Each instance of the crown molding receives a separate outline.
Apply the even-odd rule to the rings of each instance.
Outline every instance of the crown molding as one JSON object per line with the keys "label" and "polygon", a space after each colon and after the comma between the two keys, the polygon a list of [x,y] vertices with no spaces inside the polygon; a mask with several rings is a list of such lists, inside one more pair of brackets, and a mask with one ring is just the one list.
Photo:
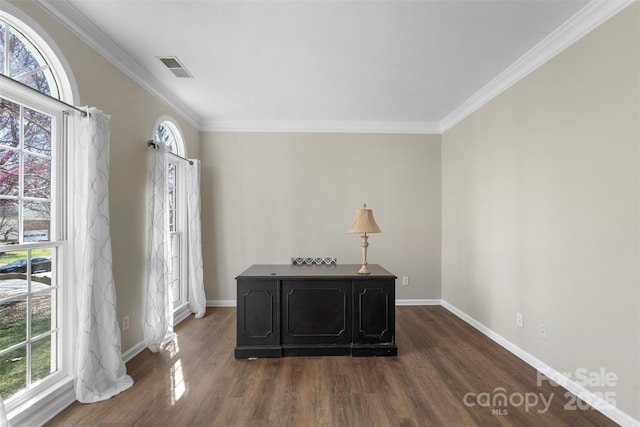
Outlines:
{"label": "crown molding", "polygon": [[201,130],[211,132],[258,132],[311,133],[368,133],[391,134],[442,134],[439,123],[429,122],[401,122],[355,121],[326,121],[304,120],[281,121],[277,120],[231,121],[204,120]]}
{"label": "crown molding", "polygon": [[44,0],[33,0],[42,8],[128,76],[180,114],[193,126],[201,131],[222,132],[290,132],[345,133],[432,134],[443,133],[502,93],[539,67],[632,3],[637,0],[593,0],[577,13],[468,99],[448,114],[439,122],[388,122],[366,121],[324,121],[234,120],[220,121],[203,117],[195,112],[171,92],[161,83],[127,54],[67,0],[48,1]]}
{"label": "crown molding", "polygon": [[440,121],[440,127],[443,133],[486,104],[545,63],[622,10],[637,0],[593,0],[582,9],[531,49],[481,89],[456,108]]}
{"label": "crown molding", "polygon": [[136,61],[124,51],[74,6],[66,0],[47,1],[43,0],[34,0],[34,2],[115,66],[149,92],[158,98],[181,115],[191,125],[199,130],[202,118],[165,87],[162,83],[153,76]]}

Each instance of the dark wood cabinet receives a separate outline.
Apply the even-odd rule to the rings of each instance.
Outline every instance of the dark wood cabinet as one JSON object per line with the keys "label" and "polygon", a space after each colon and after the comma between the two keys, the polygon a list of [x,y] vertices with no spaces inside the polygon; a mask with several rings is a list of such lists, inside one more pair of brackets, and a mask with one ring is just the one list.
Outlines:
{"label": "dark wood cabinet", "polygon": [[237,306],[238,340],[241,337],[243,343],[248,346],[277,346],[280,342],[279,288],[278,280],[259,280],[237,279]]}
{"label": "dark wood cabinet", "polygon": [[235,351],[236,358],[318,355],[390,356],[398,354],[395,339],[395,276],[378,265],[369,265],[370,275],[358,275],[359,265],[290,266],[286,265],[254,265],[237,277],[237,345]]}
{"label": "dark wood cabinet", "polygon": [[388,287],[386,282],[381,280],[372,280],[370,281],[355,281],[353,286],[354,300],[354,326],[353,330],[354,342],[360,344],[376,344],[390,342],[394,340],[394,324],[395,318],[394,314],[395,298],[394,289]]}

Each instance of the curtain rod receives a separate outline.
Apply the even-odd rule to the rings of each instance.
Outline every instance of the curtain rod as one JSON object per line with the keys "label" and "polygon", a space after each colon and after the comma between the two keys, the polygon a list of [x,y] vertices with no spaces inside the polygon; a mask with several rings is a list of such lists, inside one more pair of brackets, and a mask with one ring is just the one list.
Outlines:
{"label": "curtain rod", "polygon": [[81,113],[82,116],[85,117],[88,115],[88,112],[80,108],[65,102],[57,98],[51,96],[38,90],[31,87],[23,83],[13,79],[5,75],[0,73],[2,77],[18,84],[32,91],[33,92],[46,97]]}
{"label": "curtain rod", "polygon": [[[176,157],[188,162],[191,165],[193,165],[193,161],[184,157],[178,155],[174,153],[167,153],[169,154]],[[147,146],[156,149],[158,148],[157,144],[152,140],[148,140],[147,142]]]}

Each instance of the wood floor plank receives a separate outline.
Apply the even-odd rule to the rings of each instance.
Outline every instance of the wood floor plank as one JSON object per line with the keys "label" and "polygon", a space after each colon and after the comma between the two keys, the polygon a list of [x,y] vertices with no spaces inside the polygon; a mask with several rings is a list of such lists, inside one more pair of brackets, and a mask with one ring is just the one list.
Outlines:
{"label": "wood floor plank", "polygon": [[[565,411],[566,390],[547,384],[537,385],[535,370],[442,307],[426,306],[422,307],[396,307],[396,324],[398,356],[373,358],[342,357],[293,357],[277,359],[238,360],[232,356],[235,345],[235,308],[209,308],[204,318],[186,320],[176,328],[177,340],[160,353],[153,354],[146,350],[127,363],[127,368],[135,383],[133,387],[107,401],[88,405],[75,403],[51,420],[48,426],[252,426],[382,427],[461,426],[611,426],[616,425],[595,410]],[[527,408],[524,404],[486,405],[478,396],[483,393],[493,399],[503,390],[505,395],[542,396],[551,402],[547,411],[541,403]]]}

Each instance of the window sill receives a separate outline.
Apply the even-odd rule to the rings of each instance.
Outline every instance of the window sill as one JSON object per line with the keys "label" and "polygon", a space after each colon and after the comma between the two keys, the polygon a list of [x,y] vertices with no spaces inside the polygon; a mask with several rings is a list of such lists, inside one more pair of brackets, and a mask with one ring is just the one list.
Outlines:
{"label": "window sill", "polygon": [[55,382],[38,392],[34,393],[27,398],[13,404],[13,402],[6,402],[9,422],[12,427],[42,425],[48,421],[76,400],[75,397],[73,377],[67,376]]}

